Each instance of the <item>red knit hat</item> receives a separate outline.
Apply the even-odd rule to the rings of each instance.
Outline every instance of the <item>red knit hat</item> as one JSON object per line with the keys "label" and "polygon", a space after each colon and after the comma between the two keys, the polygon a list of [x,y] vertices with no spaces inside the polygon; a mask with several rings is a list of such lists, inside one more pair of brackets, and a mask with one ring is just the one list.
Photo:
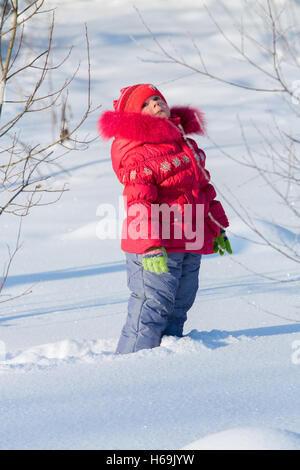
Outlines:
{"label": "red knit hat", "polygon": [[113,104],[115,111],[136,112],[141,112],[142,106],[146,100],[152,96],[159,96],[166,102],[164,97],[154,85],[148,84],[138,84],[132,86],[121,89],[121,95],[118,100],[114,100]]}

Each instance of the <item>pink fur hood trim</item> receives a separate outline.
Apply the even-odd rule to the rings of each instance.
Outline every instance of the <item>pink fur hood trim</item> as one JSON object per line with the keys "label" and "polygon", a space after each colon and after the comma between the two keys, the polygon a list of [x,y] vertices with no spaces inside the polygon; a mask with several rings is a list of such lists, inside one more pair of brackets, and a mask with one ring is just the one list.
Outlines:
{"label": "pink fur hood trim", "polygon": [[206,127],[205,119],[203,113],[197,109],[186,107],[177,107],[171,108],[171,119],[150,116],[139,113],[110,111],[107,111],[102,114],[98,122],[98,129],[101,136],[105,141],[113,137],[156,144],[164,142],[170,142],[174,140],[180,140],[182,137],[180,126],[186,134],[195,134],[204,135]]}

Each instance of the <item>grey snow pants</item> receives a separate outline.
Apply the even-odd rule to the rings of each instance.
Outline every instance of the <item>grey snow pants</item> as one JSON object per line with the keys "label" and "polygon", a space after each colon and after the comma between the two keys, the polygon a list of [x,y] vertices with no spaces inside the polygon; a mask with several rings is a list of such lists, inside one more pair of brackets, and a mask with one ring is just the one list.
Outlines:
{"label": "grey snow pants", "polygon": [[187,313],[193,304],[198,288],[198,280],[201,257],[199,253],[168,253],[168,264],[169,272],[160,274],[144,271],[142,264],[142,255],[126,253],[127,283],[131,293],[128,303],[128,315],[119,340],[116,352],[118,354],[124,354],[152,348],[159,346],[163,335],[182,336],[184,324],[187,318]]}

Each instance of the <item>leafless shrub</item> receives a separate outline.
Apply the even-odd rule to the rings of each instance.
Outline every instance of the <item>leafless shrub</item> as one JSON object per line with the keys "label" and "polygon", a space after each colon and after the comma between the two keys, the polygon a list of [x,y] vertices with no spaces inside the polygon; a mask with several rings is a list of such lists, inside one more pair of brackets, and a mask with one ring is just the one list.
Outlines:
{"label": "leafless shrub", "polygon": [[[67,153],[88,148],[93,139],[78,139],[77,132],[96,108],[92,110],[90,86],[90,54],[87,27],[83,33],[86,42],[87,62],[86,77],[87,75],[86,105],[76,122],[71,122],[67,114],[69,94],[68,90],[78,71],[79,65],[68,78],[56,88],[48,92],[46,84],[51,73],[61,68],[68,60],[71,54],[71,47],[63,59],[53,65],[56,61],[53,53],[54,13],[44,9],[47,0],[33,0],[25,2],[21,0],[2,0],[0,4],[0,65],[1,71],[0,94],[0,136],[1,140],[0,153],[0,215],[8,214],[22,218],[28,215],[33,207],[56,203],[68,188],[64,185],[58,188],[49,181],[49,175],[54,166],[58,166],[59,159]],[[21,131],[24,119],[38,113],[59,116],[51,132],[44,133],[42,140],[39,131],[24,142]],[[28,54],[28,26],[32,26],[33,21],[40,21],[43,15],[49,17],[50,22],[46,47],[38,52]],[[15,250],[9,252],[9,257],[3,270],[3,277],[0,283],[0,297],[13,259],[20,246],[20,232],[19,230]],[[13,99],[16,95],[17,88],[20,96]],[[40,41],[34,50],[40,47]]]}

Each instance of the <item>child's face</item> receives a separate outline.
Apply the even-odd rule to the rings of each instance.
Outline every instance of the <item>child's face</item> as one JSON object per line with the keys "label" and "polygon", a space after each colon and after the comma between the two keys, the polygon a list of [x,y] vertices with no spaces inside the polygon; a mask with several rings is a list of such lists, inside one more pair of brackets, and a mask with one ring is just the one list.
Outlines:
{"label": "child's face", "polygon": [[167,104],[160,96],[156,95],[147,99],[143,105],[141,112],[142,114],[146,114],[158,117],[165,117],[169,118],[170,116],[170,110]]}

